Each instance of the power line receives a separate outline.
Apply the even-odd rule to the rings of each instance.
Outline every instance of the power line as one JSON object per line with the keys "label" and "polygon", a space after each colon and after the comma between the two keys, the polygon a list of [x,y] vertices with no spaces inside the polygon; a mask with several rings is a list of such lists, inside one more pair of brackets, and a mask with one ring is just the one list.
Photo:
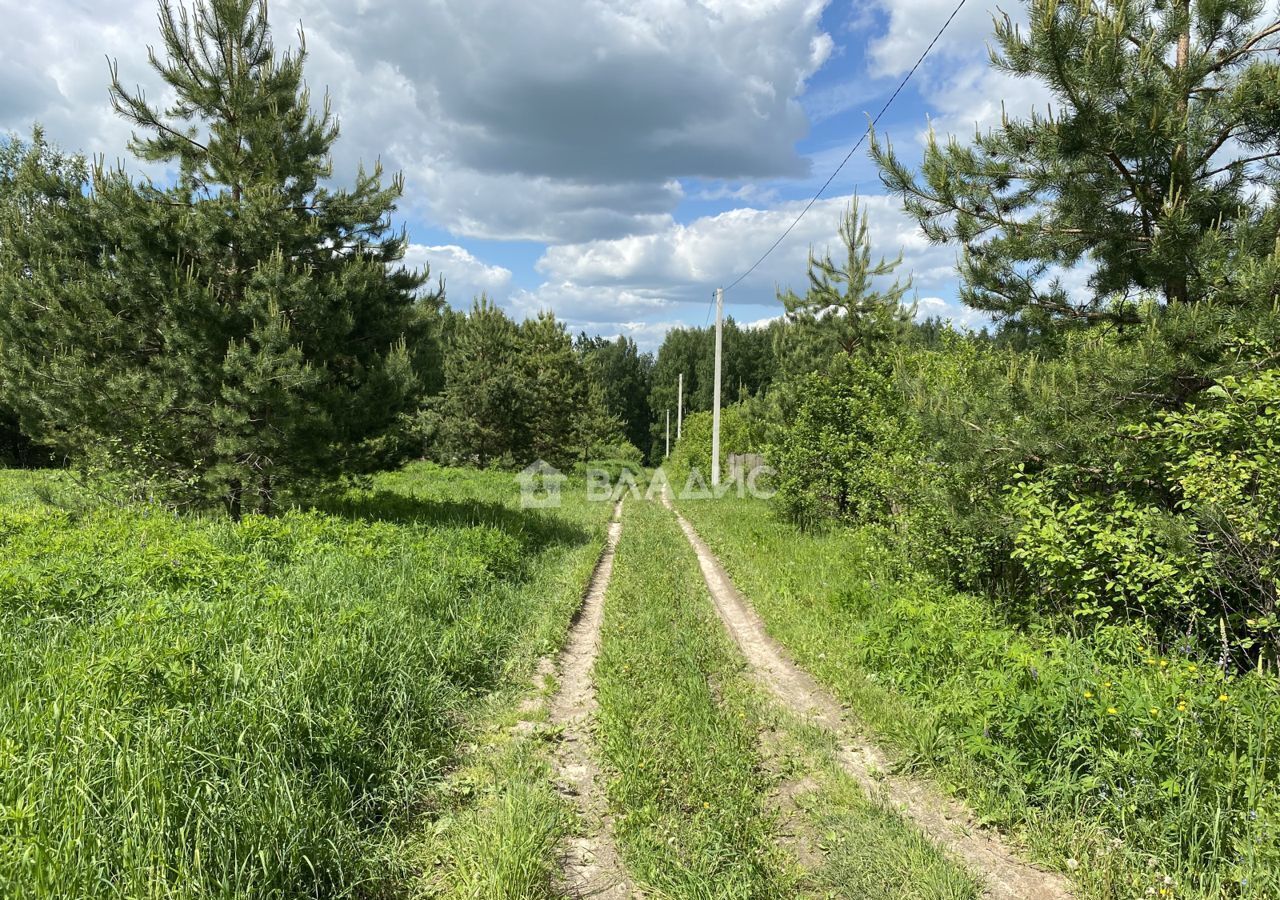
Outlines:
{"label": "power line", "polygon": [[879,122],[882,117],[927,57],[946,30],[965,4],[966,0],[960,0],[940,29],[876,115],[870,124],[824,184],[822,185],[795,219],[755,263],[725,288],[726,292],[734,288],[755,271],[790,234],[814,205],[861,146],[869,133]]}

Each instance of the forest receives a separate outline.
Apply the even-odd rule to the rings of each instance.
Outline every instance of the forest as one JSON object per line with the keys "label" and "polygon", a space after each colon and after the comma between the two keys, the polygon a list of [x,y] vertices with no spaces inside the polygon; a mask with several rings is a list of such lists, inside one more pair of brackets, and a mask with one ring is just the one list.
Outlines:
{"label": "forest", "polygon": [[[874,131],[868,145],[879,179],[930,243],[951,248],[973,328],[921,315],[912,272],[872,240],[871,208],[855,194],[765,323],[722,323],[721,397],[715,398],[716,325],[673,327],[651,352],[626,335],[575,334],[549,310],[521,319],[488,296],[452,297],[447,280],[405,264],[404,177],[374,167],[334,172],[337,114],[307,86],[307,46],[278,50],[263,0],[200,0],[189,8],[162,1],[152,63],[170,97],[158,106],[112,64],[108,102],[132,131],[132,167],[60,149],[40,126],[0,140],[0,873],[7,897],[875,898],[1280,897],[1280,115],[1280,18],[1257,0],[1027,1],[1024,25],[996,18],[991,66],[1048,87],[1056,105],[966,137],[928,133],[919,165]],[[768,500],[724,487],[704,503],[645,488],[706,478],[718,398],[720,455],[759,454],[767,464]],[[516,475],[538,460],[564,472],[563,503],[545,510],[522,503]],[[630,477],[604,504],[584,490],[590,471]],[[161,164],[172,178],[139,176],[141,164]]]}

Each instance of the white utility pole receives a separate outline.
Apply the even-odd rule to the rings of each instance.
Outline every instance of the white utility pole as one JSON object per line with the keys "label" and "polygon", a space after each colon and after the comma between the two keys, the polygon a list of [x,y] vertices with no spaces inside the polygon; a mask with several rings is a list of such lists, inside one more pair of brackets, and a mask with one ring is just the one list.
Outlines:
{"label": "white utility pole", "polygon": [[683,389],[683,374],[682,371],[679,375],[678,400],[677,417],[677,441],[681,440],[682,432]]}
{"label": "white utility pole", "polygon": [[720,456],[721,392],[722,331],[723,321],[723,289],[717,288],[716,293],[716,328],[715,335],[713,405],[711,479],[712,488],[720,485]]}
{"label": "white utility pole", "polygon": [[668,407],[666,411],[666,444],[665,457],[669,459],[670,451],[670,411]]}

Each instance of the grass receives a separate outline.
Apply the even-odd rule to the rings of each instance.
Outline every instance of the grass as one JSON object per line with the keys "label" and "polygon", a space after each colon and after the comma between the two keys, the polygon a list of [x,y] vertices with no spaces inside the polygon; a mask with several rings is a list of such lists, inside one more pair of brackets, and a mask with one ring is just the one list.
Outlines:
{"label": "grass", "polygon": [[274,519],[251,517],[238,525],[219,519],[177,518],[152,509],[94,507],[60,477],[5,473],[0,482],[0,893],[7,897],[332,897],[368,895],[406,884],[411,874],[404,845],[473,727],[484,698],[525,677],[533,659],[557,645],[583,579],[601,545],[608,505],[570,501],[558,511],[521,511],[511,476],[416,467],[315,511],[293,511]]}
{"label": "grass", "polygon": [[951,791],[967,798],[987,820],[1016,830],[1035,855],[1048,864],[1071,869],[1084,897],[1134,897],[1264,898],[1280,895],[1280,783],[1275,769],[1280,708],[1273,680],[1223,675],[1204,660],[1153,657],[1138,632],[1121,628],[1104,629],[1088,640],[1073,640],[1040,628],[1015,629],[983,598],[960,594],[907,570],[874,531],[843,530],[803,535],[773,517],[767,502],[734,498],[684,505],[684,510],[756,606],[772,634],[807,668],[856,711],[870,731],[896,749],[904,767],[925,770]]}
{"label": "grass", "polygon": [[626,503],[623,533],[606,602],[602,649],[595,671],[600,707],[598,736],[611,776],[607,790],[621,852],[633,877],[656,897],[729,900],[791,896],[792,882],[784,854],[774,844],[776,821],[763,803],[769,784],[756,751],[758,705],[742,676],[742,667],[713,612],[694,557],[670,514],[656,503],[633,499]]}
{"label": "grass", "polygon": [[805,725],[764,697],[746,674],[744,662],[717,618],[694,555],[670,513],[655,503],[634,499],[627,503],[626,525],[607,598],[603,648],[596,672],[601,706],[599,736],[611,777],[608,790],[619,844],[631,874],[652,896],[676,898],[845,898],[863,900],[977,900],[974,881],[892,811],[866,796],[837,763],[833,736]]}
{"label": "grass", "polygon": [[837,737],[823,728],[806,724],[784,710],[769,706],[762,715],[762,742],[768,749],[768,766],[778,781],[774,800],[787,818],[781,829],[798,860],[795,897],[849,900],[977,900],[982,894],[974,878],[880,800],[866,796],[861,786],[839,766]]}

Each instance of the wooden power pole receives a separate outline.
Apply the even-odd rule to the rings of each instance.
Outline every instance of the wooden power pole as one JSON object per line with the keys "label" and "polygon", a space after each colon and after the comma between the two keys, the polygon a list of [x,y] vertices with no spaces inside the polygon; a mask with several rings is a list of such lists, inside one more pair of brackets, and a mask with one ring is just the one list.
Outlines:
{"label": "wooden power pole", "polygon": [[713,488],[720,485],[720,447],[721,401],[722,336],[723,322],[723,289],[717,288],[716,293],[716,323],[714,353],[713,414],[712,433],[711,483]]}

